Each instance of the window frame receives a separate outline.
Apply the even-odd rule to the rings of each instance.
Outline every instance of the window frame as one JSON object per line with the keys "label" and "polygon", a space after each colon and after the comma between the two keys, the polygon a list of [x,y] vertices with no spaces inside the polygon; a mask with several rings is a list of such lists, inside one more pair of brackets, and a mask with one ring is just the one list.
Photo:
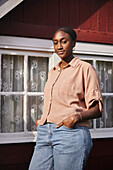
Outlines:
{"label": "window frame", "polygon": [[[28,59],[28,56],[45,57],[49,57],[49,69],[53,67],[53,66],[61,60],[58,57],[54,52],[53,43],[52,45],[52,40],[43,39],[27,38],[18,37],[4,36],[0,36],[0,68],[1,66],[1,55],[4,54],[23,55],[25,56],[24,65],[25,66]],[[75,47],[73,51],[74,55],[76,55],[82,59],[88,60],[89,59],[93,61],[93,62],[95,66],[95,61],[104,59],[104,61],[113,61],[113,49],[112,45],[90,43],[82,42],[77,42]],[[28,132],[25,127],[24,132],[6,133],[1,133],[0,136],[0,142],[1,144],[6,143],[16,143],[31,142],[35,142],[36,140],[37,133],[36,131],[32,132]],[[109,138],[113,137],[113,128],[98,128],[100,129],[93,128],[95,129],[90,129],[92,139],[93,138]],[[27,108],[26,110],[26,106],[24,103],[24,118],[26,121],[26,114]],[[15,92],[1,92],[0,94],[8,94],[13,93],[15,94]],[[37,92],[30,92],[29,96],[30,95],[37,95]],[[26,87],[24,87],[25,91],[21,93],[21,94],[27,96],[25,95],[26,91]],[[109,93],[102,93],[103,96],[109,95]],[[24,76],[26,77],[26,74],[27,70],[24,71]],[[24,80],[24,84],[26,84],[26,79]],[[0,77],[1,75],[1,70],[0,72]],[[0,83],[0,88],[1,86],[1,81]],[[16,92],[17,95],[19,93],[17,92]],[[111,92],[110,95],[111,97]],[[113,92],[112,95],[113,97]],[[19,94],[20,95],[20,91]]]}
{"label": "window frame", "polygon": [[[78,42],[76,45],[75,49],[74,49],[73,53],[82,59],[87,60],[91,60],[93,63],[93,65],[96,69],[96,61],[112,61],[113,63],[113,45],[104,44],[94,43],[90,43]],[[94,121],[94,128],[92,129],[90,129],[92,139],[93,138],[112,138],[113,136],[113,127],[111,128],[96,128],[96,119],[92,120]],[[102,96],[112,96],[113,98],[113,92],[111,93],[102,93]],[[86,56],[87,54],[87,58]]]}
{"label": "window frame", "polygon": [[[28,63],[28,57],[32,56],[37,57],[48,57],[49,59],[49,70],[52,66],[53,67],[54,62],[52,58],[52,57],[53,52],[52,41],[48,40],[46,40],[30,38],[11,37],[8,36],[0,36],[0,71],[1,69],[1,60],[2,54],[17,55],[25,56],[24,57],[24,92],[0,92],[0,95],[22,95],[24,98],[24,111],[23,109],[24,114],[23,119],[24,117],[24,132],[5,133],[0,133],[0,142],[1,144],[6,143],[19,143],[28,142],[32,142],[36,140],[36,133],[35,131],[33,132],[27,130],[27,103],[26,105],[27,100],[27,96],[39,96],[45,94],[42,92],[27,92],[27,70],[26,63]],[[0,82],[0,89],[1,87],[1,80]],[[1,75],[1,70],[0,72],[0,77]]]}

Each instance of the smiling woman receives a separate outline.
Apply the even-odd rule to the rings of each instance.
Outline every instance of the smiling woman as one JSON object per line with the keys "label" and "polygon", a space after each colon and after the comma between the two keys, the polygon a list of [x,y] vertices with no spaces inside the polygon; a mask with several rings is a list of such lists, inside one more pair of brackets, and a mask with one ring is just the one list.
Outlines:
{"label": "smiling woman", "polygon": [[76,35],[75,31],[71,28],[67,27],[59,28],[54,34],[53,39],[54,48],[61,60],[56,66],[51,69],[49,73],[47,82],[45,86],[44,93],[44,107],[42,117],[36,122],[38,133],[36,145],[29,169],[30,170],[44,170],[42,169],[51,170],[70,170],[68,169],[75,170],[82,170],[84,167],[92,146],[92,142],[91,137],[89,131],[89,120],[92,119],[97,118],[102,116],[103,105],[98,78],[95,70],[92,65],[81,60],[77,57],[73,56],[72,52],[76,42]]}
{"label": "smiling woman", "polygon": [[[55,51],[62,60],[62,62],[60,66],[62,70],[64,66],[68,64],[67,63],[71,61],[73,57],[72,52],[73,47],[75,46],[76,40],[76,34],[74,30],[71,31],[73,32],[71,32],[68,27],[67,30],[67,32],[66,32],[64,32],[65,28],[63,26],[62,30],[61,28],[57,30],[56,31],[54,34],[53,38],[53,42]],[[70,35],[67,33],[69,31],[70,31]]]}

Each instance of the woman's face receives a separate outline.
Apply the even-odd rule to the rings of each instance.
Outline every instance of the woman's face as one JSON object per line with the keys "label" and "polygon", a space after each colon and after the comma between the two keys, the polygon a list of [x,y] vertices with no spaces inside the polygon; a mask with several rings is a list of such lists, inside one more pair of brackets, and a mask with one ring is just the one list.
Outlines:
{"label": "woman's face", "polygon": [[63,59],[70,58],[72,55],[72,50],[75,44],[74,40],[73,42],[69,34],[66,33],[62,31],[59,31],[55,33],[53,37],[53,42],[55,51],[61,59]]}

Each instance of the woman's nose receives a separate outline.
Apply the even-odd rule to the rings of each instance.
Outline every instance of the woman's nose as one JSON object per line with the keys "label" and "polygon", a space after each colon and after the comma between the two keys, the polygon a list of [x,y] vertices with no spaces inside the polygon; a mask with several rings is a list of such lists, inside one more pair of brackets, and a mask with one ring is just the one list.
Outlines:
{"label": "woman's nose", "polygon": [[58,49],[62,49],[62,47],[61,43],[58,43]]}

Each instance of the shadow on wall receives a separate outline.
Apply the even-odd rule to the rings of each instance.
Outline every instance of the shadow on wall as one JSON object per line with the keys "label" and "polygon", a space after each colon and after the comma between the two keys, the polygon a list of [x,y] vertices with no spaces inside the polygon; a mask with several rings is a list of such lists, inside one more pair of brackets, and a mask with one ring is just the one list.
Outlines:
{"label": "shadow on wall", "polygon": [[0,20],[0,34],[3,35],[27,36],[31,37],[52,38],[53,33],[56,28],[64,26],[69,26],[74,28],[75,29],[85,30],[96,31],[106,31],[107,27],[105,23],[106,19],[108,20],[111,13],[109,12],[111,8],[110,7],[107,11],[106,9],[112,5],[113,5],[113,1],[112,3],[111,0],[100,0],[102,1],[94,0],[96,1],[88,0],[53,0],[40,1],[34,0],[32,3],[32,0],[25,0],[21,3],[6,15]]}

